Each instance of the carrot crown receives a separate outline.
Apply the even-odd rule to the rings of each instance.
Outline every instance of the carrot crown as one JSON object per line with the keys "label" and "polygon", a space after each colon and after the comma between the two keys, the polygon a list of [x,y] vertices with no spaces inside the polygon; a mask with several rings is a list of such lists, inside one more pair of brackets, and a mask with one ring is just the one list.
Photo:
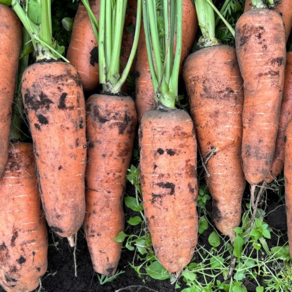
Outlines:
{"label": "carrot crown", "polygon": [[[178,95],[178,80],[180,63],[182,46],[182,0],[144,0],[143,5],[143,14],[147,51],[153,87],[155,92],[155,98],[156,102],[160,101],[165,106],[171,108],[175,108],[175,101]],[[175,57],[173,58],[174,49],[175,51]],[[174,41],[176,34],[176,42]]]}
{"label": "carrot crown", "polygon": [[37,61],[46,59],[46,60],[63,58],[64,60],[68,62],[62,55],[64,51],[64,47],[60,47],[54,40],[52,36],[51,6],[51,0],[46,0],[26,1],[24,9],[21,4],[22,0],[12,0],[12,7],[15,12],[16,13],[31,37],[31,41],[37,56]]}
{"label": "carrot crown", "polygon": [[87,10],[89,15],[95,36],[99,45],[99,74],[100,82],[103,86],[103,92],[109,92],[113,94],[118,94],[128,75],[136,53],[140,31],[141,21],[142,0],[138,0],[137,11],[137,19],[134,40],[130,55],[127,63],[121,76],[120,73],[120,55],[123,31],[126,12],[127,0],[117,0],[113,1],[105,0],[100,0],[100,13],[99,24],[90,8],[89,1],[87,0],[81,0]]}
{"label": "carrot crown", "polygon": [[198,45],[200,48],[213,46],[221,44],[220,43],[220,42],[215,36],[215,20],[214,11],[217,11],[216,12],[231,32],[234,37],[236,35],[235,34],[234,30],[221,14],[212,2],[212,0],[195,0],[195,4],[197,12],[199,24],[202,33],[202,37],[199,40]]}
{"label": "carrot crown", "polygon": [[252,4],[252,9],[263,8],[267,8],[272,9],[277,7],[281,2],[281,0],[251,0]]}

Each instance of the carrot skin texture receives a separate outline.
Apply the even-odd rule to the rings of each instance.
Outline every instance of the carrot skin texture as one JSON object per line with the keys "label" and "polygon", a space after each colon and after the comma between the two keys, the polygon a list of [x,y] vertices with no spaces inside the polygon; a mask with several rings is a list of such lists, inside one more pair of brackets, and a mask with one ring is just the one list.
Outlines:
{"label": "carrot skin texture", "polygon": [[82,88],[81,80],[76,70],[72,65],[61,62],[39,62],[27,68],[22,77],[22,93],[25,109],[29,122],[35,150],[36,163],[38,171],[40,193],[45,214],[49,225],[53,231],[62,237],[68,237],[74,235],[82,225],[85,213],[85,185],[84,181],[86,161],[86,136],[85,103]]}
{"label": "carrot skin texture", "polygon": [[42,209],[37,186],[37,179],[35,169],[35,164],[33,150],[33,145],[29,143],[19,143],[15,144],[11,144],[9,150],[9,157],[2,177],[0,181],[0,191],[1,201],[6,204],[1,204],[0,211],[0,267],[0,284],[7,292],[28,291],[32,291],[38,287],[39,283],[39,278],[44,275],[47,269],[47,255],[48,245],[46,224]]}
{"label": "carrot skin texture", "polygon": [[[151,81],[151,76],[147,54],[147,52],[144,29],[142,24],[141,31],[137,51],[137,60],[135,69],[136,73],[136,105],[138,117],[138,123],[140,123],[142,115],[148,110],[153,109],[156,104],[154,97],[154,90]],[[182,65],[184,61],[189,54],[195,39],[198,29],[198,24],[197,15],[194,3],[190,0],[183,0],[183,24],[182,32],[183,30],[182,41],[182,48],[180,66],[180,76],[182,72]]]}
{"label": "carrot skin texture", "polygon": [[137,120],[134,101],[129,97],[112,96],[102,95],[92,95],[87,102],[87,134],[89,147],[88,152],[88,161],[86,173],[86,180],[87,184],[86,195],[86,212],[84,224],[84,228],[94,270],[98,273],[109,276],[115,275],[121,253],[121,244],[113,240],[124,228],[123,195],[125,188],[127,170],[131,160]]}
{"label": "carrot skin texture", "polygon": [[0,140],[0,178],[4,170],[8,158],[9,138],[11,121],[12,111],[12,105],[14,98],[14,94],[16,82],[19,58],[22,42],[22,31],[21,24],[15,13],[11,9],[4,5],[0,4],[0,17],[2,25],[0,31],[0,97],[1,101],[0,108],[0,131],[1,135]]}
{"label": "carrot skin texture", "polygon": [[285,140],[285,162],[284,166],[285,188],[285,196],[286,212],[287,216],[288,236],[288,240],[290,252],[291,257],[292,255],[292,230],[291,226],[292,216],[292,179],[291,181],[292,175],[292,124],[291,120],[288,124],[286,131]]}
{"label": "carrot skin texture", "polygon": [[[98,87],[99,83],[98,49],[98,45],[93,31],[89,17],[87,11],[81,1],[78,7],[77,13],[74,19],[74,24],[71,39],[66,56],[70,63],[75,66],[82,80],[83,88],[85,92],[90,92],[94,90]],[[97,20],[99,20],[100,8],[100,0],[94,0],[90,2],[90,6]]]}
{"label": "carrot skin texture", "polygon": [[241,202],[246,183],[241,165],[242,110],[243,104],[243,99],[242,80],[236,58],[235,50],[228,46],[222,45],[212,47],[204,48],[189,56],[185,62],[183,76],[189,97],[191,114],[195,127],[198,141],[202,156],[206,158],[211,151],[216,149],[215,155],[210,158],[206,165],[208,171],[210,176],[206,175],[206,181],[211,193],[213,200],[213,206],[212,211],[214,220],[217,228],[224,234],[229,236],[233,242],[235,235],[234,228],[239,226],[241,219]]}
{"label": "carrot skin texture", "polygon": [[143,115],[139,131],[139,141],[141,149],[140,154],[140,174],[145,214],[151,236],[154,249],[156,255],[161,264],[171,273],[175,273],[180,274],[183,269],[191,260],[197,243],[198,223],[198,218],[196,210],[196,203],[198,190],[197,181],[197,146],[193,123],[188,113],[182,110],[149,110]]}
{"label": "carrot skin texture", "polygon": [[243,170],[247,181],[251,184],[257,184],[264,180],[268,174],[274,157],[283,89],[284,83],[284,76],[286,60],[285,35],[284,23],[281,17],[277,12],[266,9],[254,9],[243,14],[239,19],[236,25],[236,34],[235,39],[237,56],[240,69],[244,82],[243,134],[242,145],[242,150]]}
{"label": "carrot skin texture", "polygon": [[[286,42],[287,42],[291,31],[292,25],[292,1],[290,0],[282,0],[281,4],[278,5],[275,10],[276,11],[281,15],[283,19],[285,24],[286,36]],[[244,12],[250,11],[251,9],[251,0],[246,0]]]}
{"label": "carrot skin texture", "polygon": [[285,150],[285,134],[287,126],[292,117],[292,52],[287,52],[286,58],[285,77],[284,89],[282,102],[279,121],[279,126],[277,138],[276,145],[275,155],[272,164],[271,169],[266,179],[267,183],[271,182],[281,173],[284,168]]}

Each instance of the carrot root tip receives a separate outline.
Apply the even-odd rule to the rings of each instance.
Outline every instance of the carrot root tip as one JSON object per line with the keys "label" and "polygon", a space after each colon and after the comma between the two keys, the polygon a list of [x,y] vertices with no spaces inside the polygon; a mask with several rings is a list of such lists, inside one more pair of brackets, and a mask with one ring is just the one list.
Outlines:
{"label": "carrot root tip", "polygon": [[73,235],[69,237],[67,237],[69,245],[71,246],[69,247],[73,247],[71,248],[75,247],[75,244],[74,235]]}

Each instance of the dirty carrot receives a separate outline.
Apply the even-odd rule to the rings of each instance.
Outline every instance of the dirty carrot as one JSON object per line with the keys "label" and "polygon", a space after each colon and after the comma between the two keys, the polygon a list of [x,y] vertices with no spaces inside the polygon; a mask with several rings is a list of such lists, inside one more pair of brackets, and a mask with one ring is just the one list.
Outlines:
{"label": "dirty carrot", "polygon": [[264,180],[270,171],[275,152],[276,141],[278,130],[279,117],[284,83],[284,75],[286,60],[285,37],[285,31],[283,21],[278,12],[264,8],[255,8],[258,7],[268,7],[260,0],[258,0],[254,9],[243,14],[239,19],[236,25],[236,50],[240,69],[244,84],[243,132],[242,145],[242,152],[243,168],[246,180],[252,185],[251,194],[253,198],[255,186]]}
{"label": "dirty carrot", "polygon": [[[87,10],[82,2],[80,2],[78,8],[74,21],[73,29],[70,43],[68,49],[66,57],[77,70],[81,78],[84,91],[91,92],[97,88],[99,84],[99,77],[98,54],[98,45]],[[95,0],[89,2],[90,7],[97,20],[99,19],[100,0]]]}
{"label": "dirty carrot", "polygon": [[102,86],[101,94],[92,95],[87,102],[87,119],[88,161],[86,175],[87,186],[86,195],[86,214],[84,222],[84,228],[94,270],[101,274],[111,276],[115,274],[121,254],[121,244],[114,240],[124,228],[123,197],[125,186],[127,169],[129,168],[132,152],[137,121],[134,101],[130,97],[121,95],[121,89],[129,73],[137,48],[141,22],[141,0],[137,1],[137,12],[135,32],[128,60],[122,73],[120,73],[120,54],[122,42],[122,36],[126,14],[126,0],[118,1],[112,5],[111,1],[101,0],[100,4],[99,41],[99,50],[100,82]]}
{"label": "dirty carrot", "polygon": [[34,148],[40,194],[47,221],[51,229],[61,237],[67,237],[71,246],[75,245],[72,238],[82,225],[85,213],[85,185],[86,139],[85,103],[83,93],[81,80],[78,73],[74,67],[67,63],[58,61],[59,53],[53,49],[53,44],[50,16],[51,0],[43,0],[40,7],[42,23],[39,29],[26,15],[19,1],[14,1],[13,7],[31,36],[37,57],[37,62],[27,68],[22,77],[22,93],[25,111],[29,122]]}
{"label": "dirty carrot", "polygon": [[11,121],[12,109],[18,66],[18,61],[21,49],[22,37],[21,24],[16,15],[10,8],[0,3],[0,19],[1,23],[0,38],[0,89],[0,96],[1,100],[0,109],[0,151],[1,155],[0,158],[0,178],[4,170],[8,157],[9,137]]}
{"label": "dirty carrot", "polygon": [[281,173],[284,168],[285,152],[285,134],[287,126],[289,122],[292,118],[292,52],[288,52],[286,56],[285,79],[283,95],[279,121],[279,126],[276,144],[276,148],[275,153],[270,171],[266,179],[267,183],[271,182]]}
{"label": "dirty carrot", "polygon": [[[170,2],[164,1],[159,15],[163,20],[165,26],[163,35],[159,34],[155,19],[157,1],[146,0],[143,5],[143,14],[147,51],[154,90],[157,94],[156,98],[157,105],[155,109],[147,111],[142,117],[139,132],[139,141],[141,149],[140,156],[140,174],[145,214],[155,253],[164,268],[178,276],[186,265],[191,261],[197,241],[198,225],[198,219],[196,209],[196,201],[198,189],[197,184],[197,148],[193,122],[188,113],[175,108],[175,101],[178,95],[178,83],[182,44],[182,0]],[[174,31],[177,31],[175,56],[173,59],[174,39]],[[168,23],[176,24],[176,28],[168,29]],[[161,53],[166,57],[163,65]]]}
{"label": "dirty carrot", "polygon": [[[142,26],[137,52],[137,60],[135,69],[136,83],[136,105],[138,118],[138,122],[140,123],[141,117],[146,111],[154,108],[156,104],[154,97],[154,93],[153,88],[151,81],[151,75],[149,65],[147,58],[147,53],[145,37],[144,29]],[[183,0],[183,5],[182,44],[182,48],[180,64],[180,75],[182,70],[182,65],[189,53],[193,44],[198,28],[198,24],[196,11],[195,6],[192,0]],[[174,50],[175,52],[175,45]]]}
{"label": "dirty carrot", "polygon": [[9,157],[2,177],[0,181],[0,195],[2,203],[0,209],[0,218],[1,222],[0,227],[0,284],[7,292],[28,291],[32,291],[39,286],[39,279],[43,276],[47,269],[47,252],[48,248],[46,224],[37,187],[37,180],[33,149],[33,145],[29,143],[15,143],[9,145]]}
{"label": "dirty carrot", "polygon": [[234,49],[225,45],[221,45],[215,36],[214,12],[210,5],[204,1],[195,0],[202,36],[197,45],[201,48],[186,59],[183,71],[183,76],[189,96],[191,115],[194,122],[199,146],[207,170],[205,178],[212,197],[212,215],[217,228],[224,234],[229,236],[233,244],[235,236],[234,228],[239,226],[241,221],[241,203],[245,185],[245,180],[241,165],[241,142],[242,130],[243,84]]}
{"label": "dirty carrot", "polygon": [[[292,25],[292,1],[290,0],[282,0],[281,2],[275,9],[282,17],[284,21],[285,25],[286,37],[286,43],[288,39],[291,31]],[[244,12],[250,11],[252,8],[251,0],[246,0]]]}

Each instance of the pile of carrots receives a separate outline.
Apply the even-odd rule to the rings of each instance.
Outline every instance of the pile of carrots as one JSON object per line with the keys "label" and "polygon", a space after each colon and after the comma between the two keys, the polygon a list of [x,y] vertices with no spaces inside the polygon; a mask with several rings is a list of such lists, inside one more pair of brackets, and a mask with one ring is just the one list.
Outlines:
{"label": "pile of carrots", "polygon": [[[256,213],[259,197],[266,185],[274,180],[284,169],[288,223],[292,217],[292,52],[286,53],[286,46],[292,25],[292,0],[283,0],[279,6],[269,7],[260,0],[261,8],[254,6],[247,0],[244,13],[237,22],[235,30],[235,48],[223,45],[215,38],[214,13],[211,0],[182,0],[182,22],[175,30],[183,29],[181,35],[173,34],[174,47],[168,60],[178,69],[177,83],[184,81],[190,103],[190,113],[164,104],[162,95],[163,79],[155,85],[151,73],[162,71],[159,64],[152,64],[150,56],[158,53],[149,44],[150,29],[145,27],[145,1],[123,1],[121,13],[123,39],[118,45],[110,42],[118,38],[107,35],[109,8],[104,0],[81,1],[75,18],[71,41],[66,56],[70,63],[60,62],[63,57],[53,39],[50,24],[46,34],[40,29],[40,41],[32,42],[38,60],[17,77],[18,62],[22,44],[22,29],[32,30],[31,38],[37,33],[37,25],[24,16],[20,1],[0,1],[0,77],[1,116],[0,130],[0,199],[0,285],[7,291],[33,291],[39,284],[39,279],[47,270],[47,226],[59,236],[67,238],[73,248],[78,231],[83,225],[95,272],[110,276],[115,275],[121,254],[121,244],[113,240],[124,228],[123,199],[127,170],[130,165],[136,130],[138,126],[141,151],[141,181],[145,213],[155,252],[164,267],[171,273],[179,275],[192,258],[197,241],[198,223],[196,203],[198,189],[197,174],[197,142],[205,172],[205,178],[213,199],[213,219],[219,231],[228,236],[233,244],[235,236],[234,228],[241,225],[241,203],[247,180],[251,187],[251,205]],[[28,121],[33,143],[23,143],[21,138],[9,138],[11,124],[13,98],[17,95],[16,84],[21,84],[24,112]],[[124,93],[127,89],[125,79],[130,71],[136,75],[135,101]],[[190,55],[200,24],[202,36],[194,53]],[[120,48],[123,52],[112,77],[110,61],[120,57]],[[288,225],[290,252],[292,257],[292,227]],[[115,49],[115,44],[119,49],[118,54],[107,55],[107,47]],[[41,6],[42,14],[49,11],[50,0],[44,0],[46,7]],[[130,33],[125,27],[136,24],[136,34]],[[102,91],[85,101],[85,96],[97,91],[102,86]],[[261,189],[255,199],[256,187],[260,185]],[[140,28],[142,9],[144,24]],[[212,21],[203,23],[207,16]]]}

